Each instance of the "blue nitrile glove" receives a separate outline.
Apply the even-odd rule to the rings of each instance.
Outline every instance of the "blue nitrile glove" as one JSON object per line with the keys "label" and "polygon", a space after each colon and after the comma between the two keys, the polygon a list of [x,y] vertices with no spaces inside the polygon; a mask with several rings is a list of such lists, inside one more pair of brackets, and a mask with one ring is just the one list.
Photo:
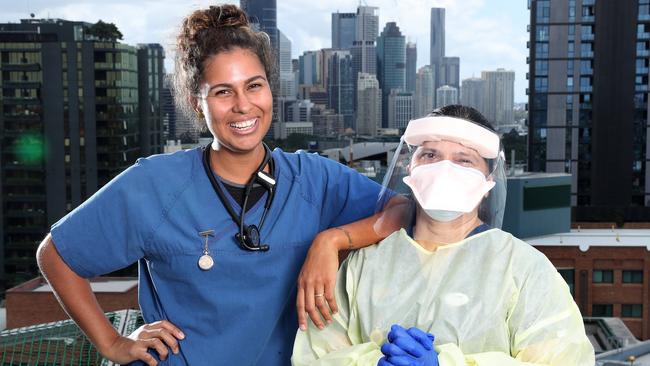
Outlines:
{"label": "blue nitrile glove", "polygon": [[391,328],[391,330],[388,335],[388,341],[381,348],[381,352],[386,356],[378,361],[378,366],[438,366],[438,354],[433,348],[433,344],[434,336],[419,329],[414,327],[407,330],[395,323]]}

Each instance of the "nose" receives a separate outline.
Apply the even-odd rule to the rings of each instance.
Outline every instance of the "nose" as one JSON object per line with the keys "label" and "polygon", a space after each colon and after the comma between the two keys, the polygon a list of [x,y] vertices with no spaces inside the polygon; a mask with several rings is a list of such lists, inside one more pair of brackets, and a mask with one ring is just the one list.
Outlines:
{"label": "nose", "polygon": [[243,113],[243,114],[247,113],[252,109],[252,105],[247,94],[242,92],[243,93],[237,93],[235,103],[233,107],[233,111],[237,113]]}

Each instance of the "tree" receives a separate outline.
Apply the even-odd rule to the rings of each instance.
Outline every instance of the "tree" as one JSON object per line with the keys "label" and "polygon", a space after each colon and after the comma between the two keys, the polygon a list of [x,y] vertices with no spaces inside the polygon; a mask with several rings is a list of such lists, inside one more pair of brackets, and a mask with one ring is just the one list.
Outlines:
{"label": "tree", "polygon": [[86,35],[94,36],[96,38],[102,41],[111,41],[122,40],[123,36],[115,24],[111,23],[106,23],[100,20],[98,22],[89,27],[87,27],[85,31]]}

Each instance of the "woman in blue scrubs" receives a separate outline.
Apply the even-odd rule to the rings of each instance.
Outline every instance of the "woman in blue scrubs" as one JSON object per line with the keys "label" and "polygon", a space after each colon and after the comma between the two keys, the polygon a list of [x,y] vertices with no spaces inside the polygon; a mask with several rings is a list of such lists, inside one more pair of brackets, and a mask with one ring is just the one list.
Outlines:
{"label": "woman in blue scrubs", "polygon": [[[178,365],[289,365],[297,320],[295,302],[297,291],[302,326],[306,321],[305,310],[318,326],[330,319],[329,309],[335,310],[333,285],[338,265],[338,250],[368,245],[384,236],[372,228],[378,217],[373,215],[381,187],[350,169],[318,155],[268,150],[262,142],[272,122],[273,54],[267,34],[250,29],[245,13],[233,5],[224,5],[196,11],[185,19],[177,41],[175,97],[205,124],[215,139],[210,146],[164,155],[151,156],[138,161],[53,226],[37,252],[40,267],[67,313],[76,321],[103,356],[115,362]],[[108,324],[86,280],[127,266],[139,262],[139,301],[146,324],[129,337],[122,337]]]}

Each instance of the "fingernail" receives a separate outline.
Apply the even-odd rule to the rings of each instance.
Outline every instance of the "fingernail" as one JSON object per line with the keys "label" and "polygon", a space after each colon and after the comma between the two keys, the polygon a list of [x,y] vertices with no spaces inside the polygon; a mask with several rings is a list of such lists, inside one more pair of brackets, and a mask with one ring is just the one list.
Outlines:
{"label": "fingernail", "polygon": [[177,338],[184,339],[185,337],[185,336],[183,332],[179,331],[177,335],[179,337]]}
{"label": "fingernail", "polygon": [[332,323],[332,320],[327,320],[327,323],[330,324]]}
{"label": "fingernail", "polygon": [[324,326],[323,325],[319,325],[318,327],[320,330],[324,329]]}
{"label": "fingernail", "polygon": [[338,314],[338,311],[333,311],[332,314]]}
{"label": "fingernail", "polygon": [[306,326],[303,324],[300,325],[300,330],[302,331],[306,331]]}

